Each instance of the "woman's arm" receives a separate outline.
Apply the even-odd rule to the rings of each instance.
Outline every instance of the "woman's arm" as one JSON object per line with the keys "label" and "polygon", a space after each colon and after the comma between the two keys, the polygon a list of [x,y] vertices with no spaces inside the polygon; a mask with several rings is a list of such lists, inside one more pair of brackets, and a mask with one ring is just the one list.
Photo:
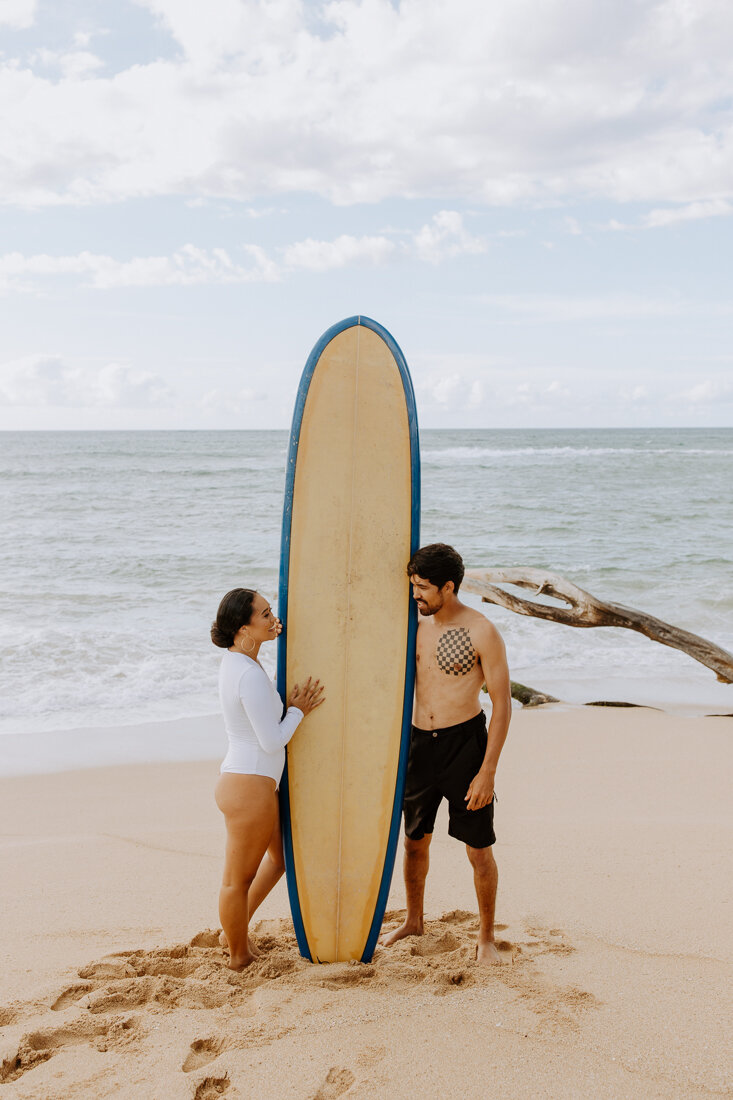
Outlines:
{"label": "woman's arm", "polygon": [[247,669],[241,677],[239,687],[240,698],[262,749],[268,753],[273,753],[284,747],[290,740],[303,717],[303,711],[291,705],[282,719],[278,721],[273,704],[273,689],[264,671],[260,667]]}

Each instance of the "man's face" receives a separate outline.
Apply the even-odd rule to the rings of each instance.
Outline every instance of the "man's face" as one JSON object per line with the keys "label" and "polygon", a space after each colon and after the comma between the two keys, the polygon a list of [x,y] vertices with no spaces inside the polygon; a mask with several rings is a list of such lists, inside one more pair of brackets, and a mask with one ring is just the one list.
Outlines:
{"label": "man's face", "polygon": [[435,585],[417,575],[412,575],[410,579],[414,598],[417,604],[419,613],[423,616],[431,616],[442,609],[447,590],[452,587],[452,582],[448,582],[440,589]]}

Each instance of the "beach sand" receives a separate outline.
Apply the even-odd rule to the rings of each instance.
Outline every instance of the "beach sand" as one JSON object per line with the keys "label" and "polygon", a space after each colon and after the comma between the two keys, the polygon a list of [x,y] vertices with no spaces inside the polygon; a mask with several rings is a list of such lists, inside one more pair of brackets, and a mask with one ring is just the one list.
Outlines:
{"label": "beach sand", "polygon": [[[2,919],[0,930],[0,1098],[50,1100],[75,1097],[168,1100],[225,1096],[231,1100],[489,1097],[664,1098],[732,1095],[730,1035],[733,947],[731,770],[733,718],[677,718],[654,711],[550,707],[515,713],[497,782],[498,936],[505,965],[481,970],[472,960],[477,924],[471,873],[463,847],[448,837],[444,813],[436,824],[426,896],[427,934],[378,951],[371,964],[310,965],[296,953],[284,879],[267,900],[254,926],[262,957],[239,976],[227,970],[215,935],[224,832],[212,795],[218,761],[130,765],[0,780]],[[386,924],[397,922],[404,903],[399,854]]]}

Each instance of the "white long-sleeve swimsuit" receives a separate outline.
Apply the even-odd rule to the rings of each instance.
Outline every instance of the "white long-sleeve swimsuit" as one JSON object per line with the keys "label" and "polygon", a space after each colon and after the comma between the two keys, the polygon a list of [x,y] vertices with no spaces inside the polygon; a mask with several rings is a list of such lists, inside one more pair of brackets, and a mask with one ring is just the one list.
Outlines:
{"label": "white long-sleeve swimsuit", "polygon": [[283,717],[281,698],[260,663],[243,654],[227,650],[223,655],[219,678],[219,694],[230,747],[219,771],[268,776],[279,786],[285,762],[285,748],[303,717],[303,712],[295,707],[289,707]]}

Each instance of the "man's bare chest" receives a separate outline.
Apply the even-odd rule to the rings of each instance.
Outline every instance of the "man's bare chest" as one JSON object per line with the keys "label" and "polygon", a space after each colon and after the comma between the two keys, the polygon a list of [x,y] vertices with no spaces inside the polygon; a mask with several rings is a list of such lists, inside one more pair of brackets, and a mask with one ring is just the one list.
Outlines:
{"label": "man's bare chest", "polygon": [[466,627],[452,626],[441,631],[431,630],[419,630],[417,641],[417,663],[419,676],[428,675],[432,678],[460,679],[468,676],[479,668],[479,659],[469,631]]}

